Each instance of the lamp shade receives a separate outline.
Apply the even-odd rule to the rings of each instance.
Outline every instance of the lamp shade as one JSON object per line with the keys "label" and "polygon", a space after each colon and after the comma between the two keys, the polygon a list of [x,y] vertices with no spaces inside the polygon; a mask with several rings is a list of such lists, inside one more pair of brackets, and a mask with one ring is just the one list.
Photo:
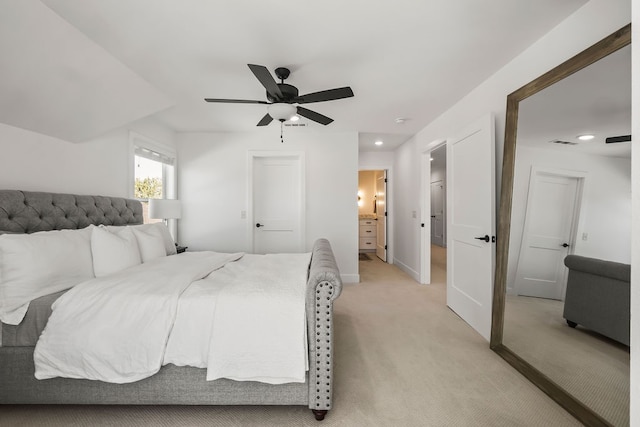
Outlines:
{"label": "lamp shade", "polygon": [[149,199],[149,217],[153,219],[177,219],[181,218],[181,205],[179,200],[171,199]]}
{"label": "lamp shade", "polygon": [[286,103],[275,103],[268,106],[268,114],[274,119],[281,121],[285,121],[289,120],[296,115],[297,109],[294,105]]}

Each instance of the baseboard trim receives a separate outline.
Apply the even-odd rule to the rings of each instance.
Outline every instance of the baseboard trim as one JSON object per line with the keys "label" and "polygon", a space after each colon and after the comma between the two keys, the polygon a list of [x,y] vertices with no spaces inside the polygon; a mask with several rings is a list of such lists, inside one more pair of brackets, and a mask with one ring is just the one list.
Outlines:
{"label": "baseboard trim", "polygon": [[419,273],[414,270],[403,263],[397,259],[394,259],[394,260],[393,264],[413,278],[415,281],[420,282]]}

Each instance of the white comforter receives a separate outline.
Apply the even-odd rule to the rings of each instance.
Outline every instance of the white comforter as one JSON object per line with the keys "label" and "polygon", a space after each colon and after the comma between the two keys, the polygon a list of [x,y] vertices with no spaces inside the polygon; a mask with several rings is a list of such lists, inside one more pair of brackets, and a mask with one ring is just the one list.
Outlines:
{"label": "white comforter", "polygon": [[179,296],[194,280],[200,279],[229,262],[239,258],[243,254],[225,254],[210,252],[194,252],[178,256],[162,257],[108,276],[93,279],[75,286],[52,304],[53,311],[36,345],[34,356],[36,378],[41,379],[56,377],[83,378],[116,383],[125,383],[140,380],[156,373],[161,367],[168,337],[174,323]]}
{"label": "white comforter", "polygon": [[207,380],[226,378],[242,381],[258,381],[273,384],[293,382],[304,382],[307,368],[306,323],[305,304],[307,271],[311,253],[298,254],[271,254],[253,257],[249,267],[243,263],[234,263],[217,272],[216,276],[229,273],[230,283],[220,292],[216,306],[208,361]]}
{"label": "white comforter", "polygon": [[206,252],[192,252],[151,261],[104,278],[95,279],[76,286],[55,302],[53,312],[35,350],[36,377],[40,379],[55,377],[85,378],[117,383],[131,382],[150,376],[159,370],[161,365],[169,363],[208,368],[207,379],[226,378],[274,383],[303,382],[307,366],[305,308],[306,277],[310,254],[247,255]]}

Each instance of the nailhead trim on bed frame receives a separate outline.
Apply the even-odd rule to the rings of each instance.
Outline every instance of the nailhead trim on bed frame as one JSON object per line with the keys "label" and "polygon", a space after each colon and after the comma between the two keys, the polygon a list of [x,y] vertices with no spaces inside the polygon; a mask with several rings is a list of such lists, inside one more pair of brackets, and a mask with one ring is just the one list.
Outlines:
{"label": "nailhead trim on bed frame", "polygon": [[142,203],[138,200],[113,197],[20,191],[16,190],[0,190],[0,233],[31,233],[35,232],[65,229],[78,229],[86,227],[91,224],[100,225],[126,225],[143,224]]}
{"label": "nailhead trim on bed frame", "polygon": [[332,347],[331,319],[333,286],[328,282],[321,282],[316,289],[317,298],[316,309],[315,338],[315,364],[316,368],[315,377],[315,385],[316,393],[314,409],[324,409],[328,410],[331,408],[332,394]]}
{"label": "nailhead trim on bed frame", "polygon": [[[308,295],[307,310],[313,311],[306,316],[314,321],[309,326],[309,347],[314,350],[309,352],[310,357],[309,388],[309,409],[320,412],[329,410],[332,406],[333,374],[333,302],[341,292],[342,283],[338,272],[335,268],[335,263],[329,242],[322,238],[316,242],[312,256],[312,268],[309,282],[315,285],[315,292]],[[323,415],[316,414],[316,419],[322,419]]]}

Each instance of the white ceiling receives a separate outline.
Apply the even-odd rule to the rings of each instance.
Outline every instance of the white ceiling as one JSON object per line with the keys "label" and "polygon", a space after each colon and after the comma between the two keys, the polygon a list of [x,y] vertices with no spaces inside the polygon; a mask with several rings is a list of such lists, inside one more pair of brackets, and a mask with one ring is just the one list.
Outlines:
{"label": "white ceiling", "polygon": [[[631,158],[631,142],[606,144],[605,138],[631,134],[631,47],[627,46],[528,98],[520,102],[519,109],[517,137],[518,143],[542,148],[568,152]],[[579,141],[577,137],[585,134],[592,134],[596,137],[589,141]],[[552,139],[571,143],[571,145],[560,144],[551,144]]]}
{"label": "white ceiling", "polygon": [[[255,125],[266,112],[265,105],[204,103],[204,97],[265,100],[265,91],[245,64],[261,64],[272,70],[281,65],[293,71],[287,82],[299,88],[301,94],[349,85],[356,97],[305,106],[336,120],[325,129],[359,131],[361,150],[390,150],[408,139],[582,5],[587,0],[429,0],[373,0],[286,2],[282,0],[164,0],[0,0],[0,93],[9,93],[0,103],[0,122],[79,142],[148,115],[178,132],[259,130]],[[371,144],[376,138],[385,142],[381,149]],[[325,128],[307,121],[309,129]],[[394,123],[400,117],[407,119],[403,125]]]}
{"label": "white ceiling", "polygon": [[145,79],[132,71],[38,1],[5,1],[0,2],[0,95],[0,122],[74,142],[80,142],[171,106],[171,100],[163,93],[149,84]]}

